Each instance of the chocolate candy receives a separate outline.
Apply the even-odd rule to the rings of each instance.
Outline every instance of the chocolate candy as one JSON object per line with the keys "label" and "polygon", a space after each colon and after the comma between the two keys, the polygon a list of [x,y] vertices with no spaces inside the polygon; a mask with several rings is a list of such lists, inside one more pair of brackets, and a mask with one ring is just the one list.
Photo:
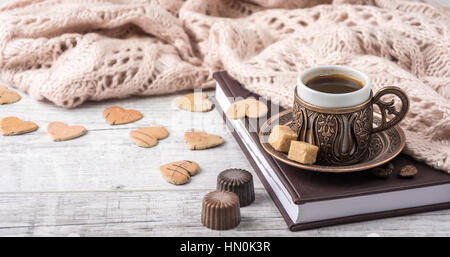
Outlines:
{"label": "chocolate candy", "polygon": [[386,179],[392,174],[394,170],[394,165],[391,163],[389,162],[385,164],[375,168],[371,170],[371,173],[375,176],[379,178]]}
{"label": "chocolate candy", "polygon": [[218,190],[209,193],[203,198],[202,209],[201,221],[204,226],[211,229],[218,230],[226,230],[231,229],[237,226],[240,222],[241,218],[240,213],[239,200],[238,196],[234,193],[228,191]]}
{"label": "chocolate candy", "polygon": [[407,165],[403,167],[402,167],[398,175],[399,177],[404,178],[411,178],[415,176],[418,172],[417,168],[415,166],[411,165]]}
{"label": "chocolate candy", "polygon": [[247,206],[253,202],[255,198],[254,187],[253,182],[253,178],[250,172],[240,169],[228,169],[223,171],[218,175],[217,180],[217,190],[224,190],[236,193],[238,195],[241,207]]}

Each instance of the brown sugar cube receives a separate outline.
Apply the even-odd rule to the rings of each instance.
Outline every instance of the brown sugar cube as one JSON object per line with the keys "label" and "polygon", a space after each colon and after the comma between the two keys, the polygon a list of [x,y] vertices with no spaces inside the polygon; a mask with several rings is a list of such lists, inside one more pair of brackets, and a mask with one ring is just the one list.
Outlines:
{"label": "brown sugar cube", "polygon": [[292,140],[296,140],[298,135],[287,126],[281,125],[276,125],[272,130],[268,140],[270,145],[276,150],[279,151],[284,152],[288,152]]}
{"label": "brown sugar cube", "polygon": [[317,146],[305,142],[299,141],[291,141],[291,142],[288,155],[288,159],[296,161],[303,164],[314,164],[316,161],[317,153],[319,149]]}

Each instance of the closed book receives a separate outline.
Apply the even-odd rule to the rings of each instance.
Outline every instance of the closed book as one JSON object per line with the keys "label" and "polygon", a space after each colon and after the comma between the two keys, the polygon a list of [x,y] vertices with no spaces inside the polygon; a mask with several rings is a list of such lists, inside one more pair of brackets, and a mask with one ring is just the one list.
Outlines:
{"label": "closed book", "polygon": [[[450,208],[450,175],[415,160],[408,156],[401,154],[391,161],[395,168],[393,173],[388,179],[380,179],[373,176],[369,170],[346,173],[328,173],[305,170],[290,166],[273,158],[265,151],[259,142],[258,131],[264,120],[258,120],[246,118],[235,120],[228,118],[225,113],[229,106],[237,99],[252,97],[259,99],[261,97],[248,91],[226,72],[222,71],[214,74],[217,84],[215,98],[216,108],[221,114],[250,163],[284,218],[290,230],[295,231],[325,226],[401,215]],[[402,167],[408,164],[414,165],[419,171],[415,177],[410,179],[400,178],[396,175]],[[284,109],[267,101],[269,108],[268,118]]]}

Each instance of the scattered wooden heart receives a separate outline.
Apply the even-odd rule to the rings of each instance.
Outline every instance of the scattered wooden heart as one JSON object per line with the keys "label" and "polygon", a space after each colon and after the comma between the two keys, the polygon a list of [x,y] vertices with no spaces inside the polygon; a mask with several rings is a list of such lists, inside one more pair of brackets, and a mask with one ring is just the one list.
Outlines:
{"label": "scattered wooden heart", "polygon": [[160,126],[156,126],[154,127],[150,127],[142,128],[130,131],[130,137],[133,142],[137,145],[141,147],[149,148],[155,146],[158,142],[159,139],[163,139],[167,137],[168,136],[168,132],[164,127]]}
{"label": "scattered wooden heart", "polygon": [[205,93],[195,92],[197,93],[191,93],[180,97],[176,100],[176,104],[179,108],[193,112],[206,112],[211,110],[213,105],[211,101],[208,99],[208,95]]}
{"label": "scattered wooden heart", "polygon": [[9,104],[17,102],[20,100],[21,100],[21,96],[17,93],[11,90],[9,90],[7,86],[0,86],[0,105],[5,104]]}
{"label": "scattered wooden heart", "polygon": [[168,182],[176,185],[180,185],[189,182],[191,176],[195,175],[199,172],[200,168],[197,163],[190,161],[185,160],[181,161],[177,161],[160,166],[160,171],[163,176]]}
{"label": "scattered wooden heart", "polygon": [[229,107],[226,113],[229,118],[234,119],[238,119],[242,118],[246,116],[250,118],[258,118],[263,116],[267,114],[268,110],[268,109],[267,105],[262,102],[252,98],[248,98],[248,99],[241,100],[234,103]]}
{"label": "scattered wooden heart", "polygon": [[214,147],[220,145],[224,142],[223,138],[219,136],[211,134],[208,134],[204,132],[196,131],[192,129],[193,130],[186,131],[185,134],[184,139],[187,145],[190,150],[201,150]]}
{"label": "scattered wooden heart", "polygon": [[64,141],[73,139],[81,136],[85,134],[86,134],[87,130],[82,126],[68,126],[67,124],[60,122],[53,122],[49,124],[47,128],[47,132],[50,138],[54,141]]}
{"label": "scattered wooden heart", "polygon": [[0,122],[0,130],[2,134],[2,135],[7,136],[18,135],[27,133],[32,132],[38,129],[38,125],[35,123],[31,121],[23,121],[16,117],[5,117],[7,118],[3,118]]}
{"label": "scattered wooden heart", "polygon": [[136,110],[127,110],[122,107],[118,106],[111,106],[113,107],[106,108],[103,113],[103,118],[111,125],[116,125],[130,123],[138,120],[142,118],[142,113]]}

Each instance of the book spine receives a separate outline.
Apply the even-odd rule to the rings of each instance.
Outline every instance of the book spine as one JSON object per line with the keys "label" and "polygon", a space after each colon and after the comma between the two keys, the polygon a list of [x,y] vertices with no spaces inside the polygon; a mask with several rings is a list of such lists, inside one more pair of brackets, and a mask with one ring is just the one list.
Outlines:
{"label": "book spine", "polygon": [[[231,97],[236,96],[236,93],[232,92],[232,87],[226,82],[233,79],[225,72],[217,72],[213,74],[214,79],[218,82],[218,86],[220,87],[227,97]],[[282,172],[276,172],[276,176],[279,178],[291,197],[293,202],[296,204],[303,204],[305,201],[302,200],[299,193],[296,189],[291,183],[285,176]],[[276,171],[282,169],[270,156],[267,158],[265,158],[271,167]],[[257,133],[249,132],[251,138],[257,142],[259,142]],[[229,125],[228,127],[234,131],[234,127],[233,129],[229,124],[231,123],[226,121],[227,118],[223,111],[220,112],[225,116],[223,118],[227,125]],[[239,138],[238,142],[239,142],[241,148],[245,148],[241,140],[237,134],[235,137]],[[261,146],[257,146],[260,150],[260,151],[264,152]],[[252,156],[247,156],[250,162],[252,160]],[[246,125],[248,125],[248,121],[246,119]],[[238,92],[237,96],[241,96]],[[217,103],[216,106],[220,106]]]}
{"label": "book spine", "polygon": [[280,212],[286,223],[288,227],[291,231],[295,231],[294,228],[296,227],[294,223],[290,218],[283,206],[277,197],[273,190],[260,170],[258,165],[255,162],[239,136],[232,126],[230,121],[229,123],[225,114],[222,110],[219,104],[215,102],[216,107],[222,115],[222,118],[232,132],[232,134],[238,144],[255,172],[266,190]]}

